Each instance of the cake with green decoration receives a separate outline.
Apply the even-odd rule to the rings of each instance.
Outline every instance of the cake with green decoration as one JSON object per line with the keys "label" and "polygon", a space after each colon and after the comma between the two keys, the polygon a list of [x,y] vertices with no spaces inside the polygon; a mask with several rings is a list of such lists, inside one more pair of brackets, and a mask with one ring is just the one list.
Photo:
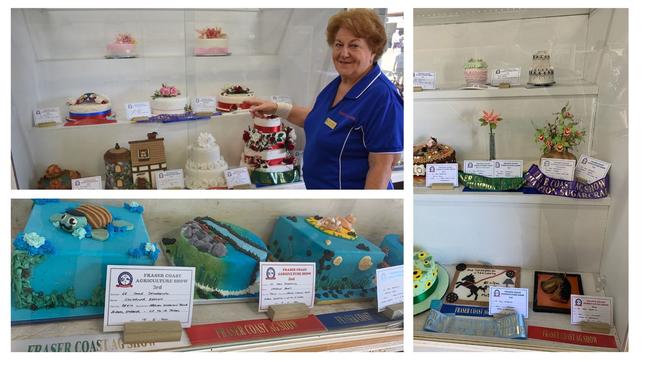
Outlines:
{"label": "cake with green decoration", "polygon": [[236,225],[215,220],[209,217],[197,217],[183,225],[175,231],[169,234],[162,240],[167,256],[174,266],[196,267],[195,299],[221,299],[254,297],[258,292],[259,262],[266,261],[268,254],[266,245],[256,234]]}
{"label": "cake with green decoration", "polygon": [[24,230],[14,239],[11,260],[12,269],[11,280],[12,289],[11,308],[11,319],[14,324],[75,318],[103,316],[104,310],[104,294],[107,265],[154,265],[160,251],[156,243],[151,242],[142,217],[144,208],[137,203],[126,203],[122,206],[112,206],[68,201],[46,200],[36,200]]}
{"label": "cake with green decoration", "polygon": [[345,217],[295,216],[285,216],[279,217],[275,225],[269,244],[270,253],[275,261],[288,262],[316,262],[316,302],[329,302],[371,299],[376,297],[376,270],[385,258],[385,253],[376,245],[356,233],[353,226],[356,220],[353,216],[349,215]]}
{"label": "cake with green decoration", "polygon": [[481,59],[476,59],[472,58],[464,64],[464,76],[467,86],[478,85],[485,85],[487,82],[487,74],[488,66],[486,62]]}
{"label": "cake with green decoration", "polygon": [[444,268],[435,262],[434,258],[428,253],[424,251],[416,251],[413,256],[413,313],[416,315],[429,309],[431,301],[441,299],[448,288],[449,282],[449,278],[448,274]]}

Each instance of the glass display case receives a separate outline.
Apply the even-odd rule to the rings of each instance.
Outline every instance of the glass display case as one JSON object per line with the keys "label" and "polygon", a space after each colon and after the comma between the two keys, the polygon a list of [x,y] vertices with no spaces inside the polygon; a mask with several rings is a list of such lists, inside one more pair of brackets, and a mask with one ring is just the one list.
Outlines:
{"label": "glass display case", "polygon": [[[376,292],[377,268],[399,268],[403,261],[403,204],[401,200],[141,200],[137,201],[109,200],[73,201],[69,199],[12,200],[12,277],[11,334],[13,351],[51,351],[57,344],[68,343],[58,351],[150,351],[155,350],[322,351],[329,350],[352,351],[403,351],[403,318],[382,315],[377,311]],[[127,344],[122,332],[111,332],[103,320],[119,313],[122,306],[131,312],[172,308],[172,312],[182,310],[171,306],[175,301],[165,301],[163,306],[145,305],[142,310],[135,300],[116,305],[113,291],[126,287],[128,297],[142,294],[146,304],[161,300],[171,289],[168,281],[160,282],[164,289],[140,289],[156,276],[153,272],[142,277],[132,274],[130,284],[119,283],[116,289],[106,281],[108,265],[119,265],[121,271],[195,268],[195,284],[190,325],[183,329],[181,340],[166,342]],[[314,302],[308,317],[271,321],[258,303],[260,293],[277,293],[278,287],[264,289],[263,279],[270,280],[259,268],[260,262],[273,263],[279,262],[314,262]],[[350,231],[358,233],[353,239],[306,222],[307,217],[353,221],[349,214],[356,218]],[[112,217],[107,224],[96,224],[105,211]],[[79,228],[89,230],[81,237],[76,234]],[[288,295],[299,295],[299,289],[288,290]],[[112,290],[105,301],[103,290]],[[278,269],[277,275],[287,274]]]}
{"label": "glass display case", "polygon": [[[423,145],[432,135],[438,143],[452,148],[458,165],[460,177],[466,160],[520,160],[524,174],[514,189],[478,188],[461,183],[456,186],[426,187],[415,170],[414,203],[414,247],[433,256],[448,275],[448,289],[435,298],[450,309],[454,298],[443,296],[466,284],[462,276],[454,281],[454,275],[467,265],[478,264],[520,268],[520,286],[529,292],[529,317],[525,321],[528,331],[526,340],[480,336],[433,332],[424,329],[430,310],[414,316],[415,350],[483,350],[489,348],[578,351],[626,350],[627,346],[628,316],[628,100],[628,12],[624,9],[414,9],[414,72],[435,72],[437,89],[414,92],[414,144]],[[528,191],[525,176],[537,165],[544,152],[537,131],[559,116],[579,119],[583,140],[570,151],[576,156],[585,155],[611,163],[608,192],[591,200]],[[584,295],[613,298],[614,326],[598,334],[571,323],[571,315],[534,311],[535,272],[551,272],[559,275],[580,274]],[[554,76],[553,83],[530,85],[530,75],[536,75],[535,57],[551,59],[544,76]],[[513,70],[514,78],[498,84],[495,70]],[[500,118],[491,138],[488,119],[494,111]],[[487,77],[476,86],[467,78],[482,74]],[[568,344],[570,336],[587,339]],[[572,115],[560,112],[568,104]],[[593,345],[598,339],[609,345]],[[482,293],[489,292],[476,283]],[[489,154],[495,147],[495,157]]]}
{"label": "glass display case", "polygon": [[[183,169],[188,158],[188,146],[194,144],[201,132],[211,133],[220,149],[220,154],[230,167],[238,167],[243,159],[243,131],[254,123],[248,112],[241,109],[230,112],[216,111],[197,120],[170,122],[132,122],[127,106],[149,101],[155,115],[157,102],[151,96],[164,85],[175,87],[187,105],[198,103],[197,98],[214,97],[218,105],[222,90],[235,84],[248,88],[258,97],[292,102],[298,105],[311,105],[321,89],[337,75],[331,61],[331,53],[324,36],[328,19],[341,9],[221,9],[199,10],[167,9],[13,9],[12,14],[12,157],[16,187],[35,188],[49,165],[56,164],[65,170],[77,171],[82,177],[105,176],[104,153],[117,145],[128,149],[129,142],[146,139],[148,133],[157,132],[158,138],[164,138],[167,169]],[[86,93],[95,93],[111,102],[107,124],[70,126],[68,99],[73,101]],[[42,128],[36,127],[34,112],[46,108],[58,108],[61,123]],[[212,47],[199,31],[220,30],[224,47]],[[296,129],[295,151],[303,151],[305,138],[301,128]],[[305,188],[301,182],[280,186],[280,188]],[[197,54],[198,50],[224,50],[213,54]],[[382,17],[388,22],[386,9],[378,9]],[[396,172],[395,181],[402,181],[402,172]]]}

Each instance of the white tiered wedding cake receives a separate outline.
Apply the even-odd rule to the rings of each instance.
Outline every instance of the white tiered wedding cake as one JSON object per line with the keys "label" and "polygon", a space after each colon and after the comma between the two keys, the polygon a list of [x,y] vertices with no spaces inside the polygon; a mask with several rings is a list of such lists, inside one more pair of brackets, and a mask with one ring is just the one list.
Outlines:
{"label": "white tiered wedding cake", "polygon": [[219,146],[215,142],[215,138],[209,133],[202,132],[198,137],[195,144],[188,147],[188,156],[185,167],[185,186],[190,189],[203,189],[225,187],[226,185],[224,171],[228,169],[228,165],[221,155]]}
{"label": "white tiered wedding cake", "polygon": [[531,68],[529,71],[529,79],[528,83],[533,85],[540,86],[548,86],[554,84],[554,70],[550,62],[550,54],[546,51],[537,51],[533,56],[533,63]]}

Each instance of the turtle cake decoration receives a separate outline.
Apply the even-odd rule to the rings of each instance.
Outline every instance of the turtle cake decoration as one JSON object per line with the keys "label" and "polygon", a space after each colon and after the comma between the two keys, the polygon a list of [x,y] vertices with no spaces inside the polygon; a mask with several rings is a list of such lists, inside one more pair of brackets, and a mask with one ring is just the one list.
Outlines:
{"label": "turtle cake decoration", "polygon": [[78,207],[69,209],[62,213],[52,215],[49,219],[55,227],[67,232],[80,239],[91,238],[95,240],[104,241],[110,237],[110,232],[128,231],[133,229],[133,224],[127,221],[121,220],[114,220],[112,214],[105,208],[98,205],[90,204],[83,204]]}

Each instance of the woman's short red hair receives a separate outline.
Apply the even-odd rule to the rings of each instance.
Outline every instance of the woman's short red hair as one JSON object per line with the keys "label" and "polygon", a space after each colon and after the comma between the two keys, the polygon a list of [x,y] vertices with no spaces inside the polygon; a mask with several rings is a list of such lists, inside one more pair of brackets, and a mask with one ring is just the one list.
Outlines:
{"label": "woman's short red hair", "polygon": [[376,59],[379,59],[383,53],[387,42],[387,37],[385,31],[384,26],[379,17],[372,9],[352,9],[350,10],[344,10],[333,16],[329,19],[326,33],[327,35],[327,42],[329,46],[333,46],[336,35],[340,28],[345,28],[357,37],[365,39],[372,53],[376,54]]}

